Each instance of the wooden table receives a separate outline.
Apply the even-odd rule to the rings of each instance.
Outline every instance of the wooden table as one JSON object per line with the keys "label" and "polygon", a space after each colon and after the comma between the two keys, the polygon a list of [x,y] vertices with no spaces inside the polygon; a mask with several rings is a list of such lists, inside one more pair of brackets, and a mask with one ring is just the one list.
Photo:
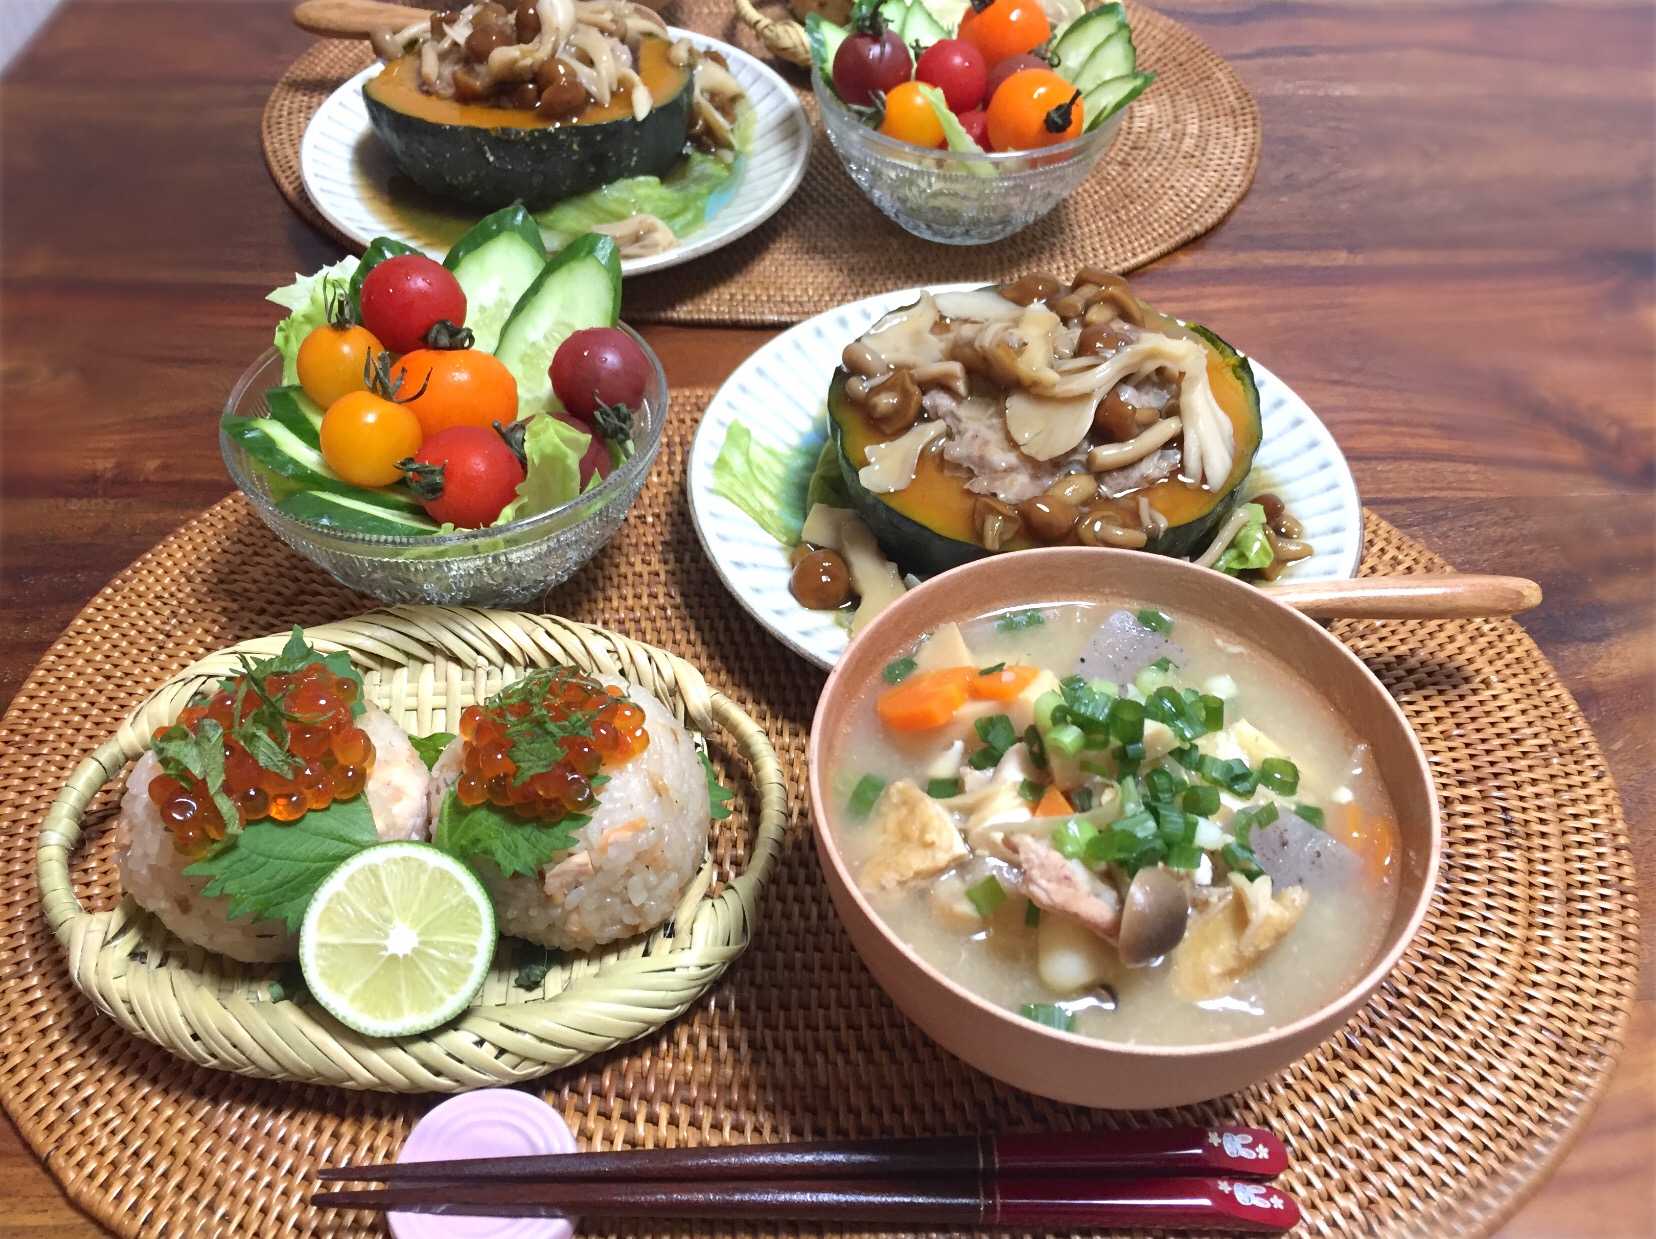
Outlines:
{"label": "wooden table", "polygon": [[[1609,0],[1591,7],[1551,4],[1229,3],[1186,0],[1164,6],[1231,60],[1262,104],[1266,141],[1256,186],[1227,223],[1137,277],[1150,300],[1200,319],[1267,362],[1311,403],[1342,443],[1368,505],[1463,568],[1533,576],[1548,600],[1525,621],[1591,719],[1625,798],[1646,908],[1656,906],[1653,589],[1656,358],[1652,269],[1655,14],[1645,0]],[[115,572],[230,490],[210,425],[232,379],[268,342],[277,311],[261,299],[270,288],[339,256],[282,202],[261,164],[258,119],[272,83],[308,42],[285,21],[287,3],[71,0],[0,85],[0,314],[3,475],[0,700],[7,700],[70,619]],[[1507,1237],[1629,1239],[1656,1234],[1656,975],[1648,948],[1636,1019],[1612,1090],[1573,1155],[1501,1233]],[[8,1121],[0,1124],[0,1234],[79,1239],[104,1233],[70,1205]],[[717,383],[770,333],[662,327],[646,332],[676,384]]]}

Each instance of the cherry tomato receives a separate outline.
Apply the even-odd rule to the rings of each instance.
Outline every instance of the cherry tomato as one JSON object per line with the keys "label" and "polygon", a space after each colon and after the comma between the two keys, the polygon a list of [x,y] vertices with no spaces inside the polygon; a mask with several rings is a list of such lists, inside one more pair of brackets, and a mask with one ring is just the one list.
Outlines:
{"label": "cherry tomato", "polygon": [[1007,58],[1030,52],[1049,41],[1051,34],[1051,25],[1039,0],[991,0],[981,8],[969,7],[963,16],[957,36],[977,47],[988,65],[996,65]]}
{"label": "cherry tomato", "polygon": [[421,447],[422,437],[419,420],[409,409],[370,391],[362,391],[347,394],[327,408],[320,429],[320,450],[327,465],[345,481],[365,487],[386,486],[404,476],[397,462],[414,454]]}
{"label": "cherry tomato", "polygon": [[549,370],[554,393],[564,410],[590,426],[595,420],[599,404],[626,407],[634,411],[640,410],[653,369],[639,345],[620,328],[592,328],[574,332],[556,351]]}
{"label": "cherry tomato", "polygon": [[552,415],[559,421],[590,436],[590,442],[579,463],[579,484],[583,490],[596,478],[600,479],[607,478],[614,469],[614,460],[607,443],[590,422],[585,422],[567,413]]}
{"label": "cherry tomato", "polygon": [[875,12],[870,17],[871,26],[855,32],[843,42],[835,55],[832,68],[834,90],[842,100],[854,106],[873,106],[876,94],[886,94],[912,77],[914,67],[911,53],[896,33],[883,25]]}
{"label": "cherry tomato", "polygon": [[454,275],[440,264],[418,253],[387,258],[372,268],[363,280],[360,294],[361,314],[364,325],[393,353],[403,354],[423,347],[426,334],[438,321],[446,320],[457,327],[463,326],[467,308],[465,295]]}
{"label": "cherry tomato", "polygon": [[984,151],[991,150],[986,111],[982,108],[977,108],[960,114],[958,119],[963,129],[977,144]]}
{"label": "cherry tomato", "polygon": [[384,351],[383,344],[363,326],[323,324],[309,332],[297,350],[296,363],[300,385],[308,397],[324,410],[349,392],[365,390],[369,357]]}
{"label": "cherry tomato", "polygon": [[1078,89],[1050,69],[1025,69],[1007,79],[991,100],[986,114],[991,144],[996,151],[1039,149],[1079,136],[1083,127],[1083,107]]}
{"label": "cherry tomato", "polygon": [[516,380],[504,364],[493,355],[473,349],[444,350],[422,349],[404,355],[392,369],[393,379],[401,378],[398,396],[418,418],[424,434],[429,437],[455,425],[469,425],[489,429],[495,420],[509,425],[518,416]]}
{"label": "cherry tomato", "polygon": [[473,425],[453,425],[429,437],[412,457],[413,466],[407,470],[411,485],[428,515],[437,521],[473,530],[493,523],[513,499],[526,474],[520,459],[498,432]]}
{"label": "cherry tomato", "polygon": [[1010,57],[996,64],[988,71],[985,97],[985,102],[992,99],[999,87],[1009,77],[1025,68],[1051,68],[1049,62],[1035,54],[1024,54]]}
{"label": "cherry tomato", "polygon": [[919,82],[904,82],[887,94],[884,117],[878,131],[894,139],[923,147],[934,148],[943,146],[945,141],[942,123],[923,93]]}
{"label": "cherry tomato", "polygon": [[975,46],[960,39],[943,39],[928,47],[921,55],[915,69],[916,80],[938,87],[943,93],[950,110],[959,113],[978,107],[987,98],[987,67],[983,55]]}

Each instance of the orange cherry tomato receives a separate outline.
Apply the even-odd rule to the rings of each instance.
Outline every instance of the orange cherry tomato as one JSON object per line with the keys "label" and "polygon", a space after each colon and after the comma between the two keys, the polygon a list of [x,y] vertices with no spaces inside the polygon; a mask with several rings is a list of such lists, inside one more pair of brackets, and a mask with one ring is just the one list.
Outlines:
{"label": "orange cherry tomato", "polygon": [[474,349],[441,350],[421,349],[404,355],[392,369],[393,382],[401,374],[401,385],[396,394],[417,417],[426,438],[456,425],[469,425],[487,429],[497,420],[506,426],[516,419],[518,399],[516,379],[496,356]]}
{"label": "orange cherry tomato", "polygon": [[1048,42],[1051,36],[1051,25],[1039,0],[992,0],[980,9],[975,3],[964,13],[957,36],[973,45],[983,54],[986,64],[990,69],[1007,58],[1028,53]]}
{"label": "orange cherry tomato", "polygon": [[991,145],[995,151],[1032,150],[1053,145],[1079,136],[1084,126],[1083,104],[1075,87],[1055,72],[1044,69],[1025,69],[1009,77],[997,90],[987,109],[987,124]]}
{"label": "orange cherry tomato", "polygon": [[326,409],[320,429],[320,450],[327,465],[345,481],[364,487],[386,486],[404,476],[396,463],[417,453],[423,440],[419,419],[408,408],[367,390],[345,395]]}
{"label": "orange cherry tomato", "polygon": [[349,392],[366,390],[365,374],[369,357],[384,351],[381,342],[363,326],[355,325],[337,326],[326,322],[309,332],[299,346],[295,360],[300,384],[306,395],[324,410]]}
{"label": "orange cherry tomato", "polygon": [[886,96],[884,117],[878,131],[897,140],[928,148],[937,148],[944,145],[944,132],[941,123],[921,89],[921,84],[915,81],[906,81],[893,88]]}

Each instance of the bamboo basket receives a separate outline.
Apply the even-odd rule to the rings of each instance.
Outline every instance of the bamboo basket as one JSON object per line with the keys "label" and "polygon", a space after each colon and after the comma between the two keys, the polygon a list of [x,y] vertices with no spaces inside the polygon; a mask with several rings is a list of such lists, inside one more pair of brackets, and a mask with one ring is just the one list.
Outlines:
{"label": "bamboo basket", "polygon": [[[542,984],[530,991],[516,985],[521,944],[504,938],[478,998],[458,1020],[422,1036],[385,1040],[362,1036],[338,1024],[315,1002],[273,1001],[271,987],[281,966],[244,965],[181,942],[127,895],[109,912],[88,913],[77,898],[70,870],[86,809],[96,794],[145,751],[154,728],[171,722],[198,689],[237,669],[236,653],[262,658],[279,652],[287,634],[249,640],[203,658],[166,682],[76,769],[46,815],[36,853],[41,899],[49,923],[66,953],[73,983],[116,1023],[192,1062],[253,1077],[395,1092],[453,1092],[532,1079],[653,1031],[685,1011],[745,949],[751,936],[759,893],[778,853],[789,811],[785,775],[765,732],[679,656],[598,628],[551,616],[439,607],[399,607],[305,630],[308,641],[322,651],[345,650],[364,677],[365,695],[416,736],[454,728],[460,711],[533,669],[563,663],[591,673],[621,675],[651,691],[702,739],[723,734],[745,763],[759,806],[751,840],[720,838],[669,921],[650,934],[584,954],[556,957]],[[724,876],[720,855],[746,857],[740,872]]]}

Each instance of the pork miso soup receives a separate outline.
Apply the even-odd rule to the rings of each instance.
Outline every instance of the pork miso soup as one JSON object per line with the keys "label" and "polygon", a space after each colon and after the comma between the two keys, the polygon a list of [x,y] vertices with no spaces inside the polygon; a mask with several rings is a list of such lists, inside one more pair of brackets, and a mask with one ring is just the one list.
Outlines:
{"label": "pork miso soup", "polygon": [[1166,1045],[1201,1044],[1249,1036],[1301,1018],[1338,997],[1375,958],[1397,895],[1395,821],[1366,747],[1307,689],[1270,661],[1177,614],[1066,602],[943,626],[886,668],[848,719],[831,778],[829,826],[860,888],[892,931],[942,974],[990,1001],[1037,1021],[1102,1040]]}

